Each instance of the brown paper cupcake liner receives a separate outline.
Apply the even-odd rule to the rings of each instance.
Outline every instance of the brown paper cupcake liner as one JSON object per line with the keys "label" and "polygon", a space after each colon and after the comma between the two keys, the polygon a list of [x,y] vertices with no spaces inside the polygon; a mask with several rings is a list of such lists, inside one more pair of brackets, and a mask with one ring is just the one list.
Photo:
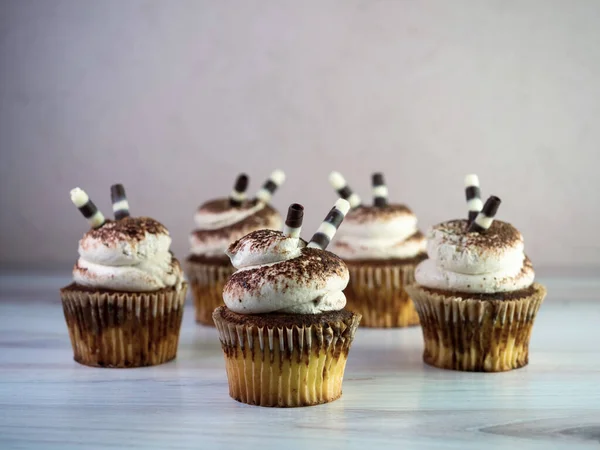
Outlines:
{"label": "brown paper cupcake liner", "polygon": [[213,315],[220,338],[225,357],[230,396],[236,400],[248,404],[272,407],[293,407],[317,405],[338,399],[342,393],[342,383],[348,352],[360,320],[360,315],[349,312],[342,318],[321,323],[302,323],[303,317],[298,315],[298,326],[287,323],[271,326],[260,323],[252,324],[252,316],[245,316],[244,324],[233,320],[225,312],[229,312],[224,305],[216,310]]}
{"label": "brown paper cupcake liner", "polygon": [[224,286],[228,279],[234,272],[235,268],[229,263],[221,265],[197,262],[188,260],[186,266],[186,271],[193,295],[195,308],[195,321],[205,325],[214,326],[214,322],[212,316],[213,311],[218,307],[224,305],[222,296]]}
{"label": "brown paper cupcake liner", "polygon": [[153,292],[123,292],[95,291],[72,284],[60,290],[63,307],[76,362],[90,366],[124,368],[157,365],[170,361],[176,357],[185,299],[187,283],[179,289],[169,288]]}
{"label": "brown paper cupcake liner", "polygon": [[535,282],[530,293],[525,293],[523,298],[500,300],[484,300],[445,295],[414,285],[407,288],[414,301],[420,318],[424,339],[424,351],[423,358],[426,363],[439,368],[455,370],[470,371],[501,372],[522,367],[528,364],[529,342],[535,317],[546,294],[545,287]]}
{"label": "brown paper cupcake liner", "polygon": [[401,264],[381,265],[381,263],[372,265],[362,262],[354,263],[350,261],[345,261],[350,273],[350,281],[344,292],[347,299],[347,308],[363,315],[361,326],[382,328],[403,327],[419,325],[419,318],[409,294],[404,290],[405,286],[414,283],[414,270],[417,264]]}

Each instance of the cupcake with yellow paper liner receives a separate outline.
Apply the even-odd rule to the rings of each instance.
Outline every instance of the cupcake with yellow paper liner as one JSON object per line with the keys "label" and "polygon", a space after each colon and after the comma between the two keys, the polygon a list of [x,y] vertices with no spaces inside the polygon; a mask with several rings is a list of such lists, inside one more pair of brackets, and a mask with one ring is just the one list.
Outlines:
{"label": "cupcake with yellow paper liner", "polygon": [[346,217],[344,227],[337,235],[331,251],[342,258],[348,267],[350,274],[350,282],[345,292],[348,309],[358,312],[364,316],[360,326],[385,328],[418,325],[419,320],[411,298],[404,288],[414,281],[414,269],[426,256],[426,242],[424,236],[417,227],[417,218],[409,208],[400,204],[389,204],[388,199],[388,192],[380,172],[373,175],[374,205],[363,205],[357,194],[351,191],[341,174],[334,172],[330,176],[330,181],[341,197],[349,201],[352,209]]}
{"label": "cupcake with yellow paper liner", "polygon": [[208,201],[199,207],[194,217],[197,229],[190,235],[191,253],[186,262],[186,273],[191,285],[195,306],[195,317],[197,322],[213,326],[212,313],[219,306],[223,305],[222,294],[227,279],[233,274],[234,270],[225,252],[229,245],[250,232],[262,229],[281,229],[282,219],[278,212],[268,204],[274,192],[284,182],[285,174],[277,169],[252,199],[247,199],[245,194],[248,184],[248,177],[244,174],[239,175],[230,197]]}
{"label": "cupcake with yellow paper liner", "polygon": [[521,233],[508,223],[493,219],[500,203],[499,198],[491,196],[473,220],[453,220],[436,225],[428,233],[428,259],[419,264],[415,273],[416,284],[407,288],[415,303],[420,318],[425,345],[423,358],[426,363],[439,368],[467,371],[501,372],[526,366],[529,358],[529,342],[535,317],[546,294],[545,286],[534,282],[535,275],[531,262],[524,253],[524,242]]}
{"label": "cupcake with yellow paper liner", "polygon": [[89,366],[122,368],[158,365],[174,359],[176,355],[187,287],[179,263],[169,250],[171,242],[168,230],[159,222],[148,217],[131,217],[123,187],[115,184],[111,189],[116,220],[106,220],[84,191],[78,188],[71,191],[71,199],[89,221],[92,227],[79,242],[79,258],[73,269],[74,282],[60,290],[65,317],[76,361]]}
{"label": "cupcake with yellow paper liner", "polygon": [[292,407],[316,405],[336,400],[342,393],[342,382],[348,353],[360,320],[360,315],[343,309],[346,302],[343,290],[348,282],[349,273],[342,260],[325,249],[350,206],[345,200],[339,200],[308,245],[299,236],[302,207],[296,204],[291,206],[283,233],[278,231],[264,230],[253,232],[231,245],[227,251],[236,270],[225,286],[223,294],[225,305],[214,310],[213,317],[218,330],[225,357],[230,396],[240,402],[259,406]]}

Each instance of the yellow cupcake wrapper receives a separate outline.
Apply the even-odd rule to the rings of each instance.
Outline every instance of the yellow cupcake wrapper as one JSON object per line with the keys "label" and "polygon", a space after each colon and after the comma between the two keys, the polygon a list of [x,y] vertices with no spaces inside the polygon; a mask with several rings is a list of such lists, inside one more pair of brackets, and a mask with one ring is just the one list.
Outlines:
{"label": "yellow cupcake wrapper", "polygon": [[75,359],[79,363],[91,366],[124,368],[157,365],[173,360],[176,356],[187,287],[185,283],[179,290],[164,290],[153,292],[124,293],[92,292],[85,290],[61,289],[61,298]]}
{"label": "yellow cupcake wrapper", "polygon": [[229,322],[217,310],[213,315],[224,351],[230,396],[243,403],[262,406],[291,407],[317,405],[335,400],[342,395],[342,383],[347,355],[360,319],[360,315],[354,314],[346,320],[319,325],[283,327],[260,327],[246,324],[242,325]]}
{"label": "yellow cupcake wrapper", "polygon": [[419,324],[419,319],[409,294],[405,291],[405,287],[414,283],[414,271],[416,264],[369,265],[363,262],[355,263],[351,261],[346,261],[350,274],[350,283],[344,292],[347,299],[347,309],[360,313],[363,317],[360,326],[383,328],[415,326]]}
{"label": "yellow cupcake wrapper", "polygon": [[457,370],[495,372],[511,370],[528,365],[529,342],[535,317],[547,293],[544,286],[534,282],[534,294],[513,300],[483,300],[438,294],[414,284],[407,289],[415,303],[422,325],[425,346],[423,358],[426,363],[439,368]]}
{"label": "yellow cupcake wrapper", "polygon": [[214,322],[212,318],[212,314],[215,309],[224,304],[222,295],[224,286],[228,279],[235,271],[232,265],[226,266],[201,263],[193,261],[186,261],[186,273],[191,286],[195,308],[195,321],[205,325],[214,326]]}

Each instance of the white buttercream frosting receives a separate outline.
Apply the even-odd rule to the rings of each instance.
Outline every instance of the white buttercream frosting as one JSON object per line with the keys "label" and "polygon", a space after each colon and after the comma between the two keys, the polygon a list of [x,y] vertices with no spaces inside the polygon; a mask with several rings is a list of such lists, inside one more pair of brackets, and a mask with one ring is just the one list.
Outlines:
{"label": "white buttercream frosting", "polygon": [[174,286],[178,288],[183,283],[183,275],[180,265],[170,252],[171,237],[165,227],[155,220],[144,217],[136,218],[128,217],[117,221],[107,221],[102,227],[88,231],[79,242],[79,258],[73,270],[74,281],[79,285],[102,289],[125,291],[151,291]]}
{"label": "white buttercream frosting", "polygon": [[426,239],[418,229],[416,216],[406,207],[402,205],[390,205],[385,207],[363,206],[354,209],[346,216],[343,227],[337,233],[331,248],[333,252],[342,258],[347,260],[368,259],[410,259],[426,252]]}
{"label": "white buttercream frosting", "polygon": [[429,288],[470,293],[489,293],[508,292],[527,288],[533,283],[535,274],[531,263],[524,253],[524,244],[522,234],[510,224],[496,220],[485,233],[466,232],[466,220],[455,220],[436,225],[428,233],[427,251],[429,259],[420,263],[415,270],[415,278],[418,284]]}
{"label": "white buttercream frosting", "polygon": [[210,257],[224,256],[226,250],[231,243],[239,239],[250,232],[261,229],[282,229],[282,220],[279,214],[270,206],[260,202],[250,201],[245,202],[240,206],[231,206],[228,199],[218,199],[203,204],[196,212],[194,218],[197,228],[190,236],[190,245],[192,254]]}
{"label": "white buttercream frosting", "polygon": [[223,298],[225,303],[230,310],[243,314],[282,313],[305,314],[315,314],[343,309],[346,303],[344,292],[349,280],[349,272],[342,260],[332,253],[318,249],[308,248],[302,239],[283,236],[281,232],[269,230],[260,230],[249,234],[230,246],[227,252],[237,270],[228,281],[224,289]]}

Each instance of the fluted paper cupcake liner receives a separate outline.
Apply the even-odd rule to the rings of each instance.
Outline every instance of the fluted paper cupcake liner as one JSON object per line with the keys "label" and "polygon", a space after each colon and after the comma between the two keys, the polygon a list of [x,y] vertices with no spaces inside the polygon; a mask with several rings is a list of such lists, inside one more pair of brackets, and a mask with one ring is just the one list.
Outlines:
{"label": "fluted paper cupcake liner", "polygon": [[62,303],[76,362],[90,366],[124,368],[157,365],[170,361],[176,357],[185,299],[187,283],[179,289],[164,289],[153,292],[96,292],[71,286],[61,289]]}
{"label": "fluted paper cupcake liner", "polygon": [[347,309],[360,313],[363,317],[360,326],[381,328],[404,327],[418,325],[419,319],[411,299],[405,290],[405,286],[414,283],[414,270],[417,264],[408,264],[372,265],[362,262],[345,261],[350,273],[350,281],[348,287],[344,290],[347,300]]}
{"label": "fluted paper cupcake liner", "polygon": [[466,371],[500,372],[527,366],[529,351],[529,342],[535,317],[546,294],[544,286],[534,282],[534,293],[514,300],[482,300],[439,294],[413,284],[407,288],[414,301],[420,318],[425,344],[423,358],[426,363],[439,368]]}
{"label": "fluted paper cupcake liner", "polygon": [[342,383],[348,352],[361,316],[353,313],[347,319],[329,322],[324,324],[262,327],[246,323],[242,324],[231,322],[221,314],[221,310],[227,307],[220,307],[213,314],[225,357],[230,396],[236,400],[248,404],[273,407],[294,407],[315,405],[333,401],[342,395]]}
{"label": "fluted paper cupcake liner", "polygon": [[212,318],[213,311],[218,307],[223,305],[223,288],[229,277],[234,273],[235,269],[230,264],[226,265],[221,265],[202,263],[188,260],[186,266],[186,272],[190,283],[195,305],[195,321],[205,325],[214,326],[214,322]]}

